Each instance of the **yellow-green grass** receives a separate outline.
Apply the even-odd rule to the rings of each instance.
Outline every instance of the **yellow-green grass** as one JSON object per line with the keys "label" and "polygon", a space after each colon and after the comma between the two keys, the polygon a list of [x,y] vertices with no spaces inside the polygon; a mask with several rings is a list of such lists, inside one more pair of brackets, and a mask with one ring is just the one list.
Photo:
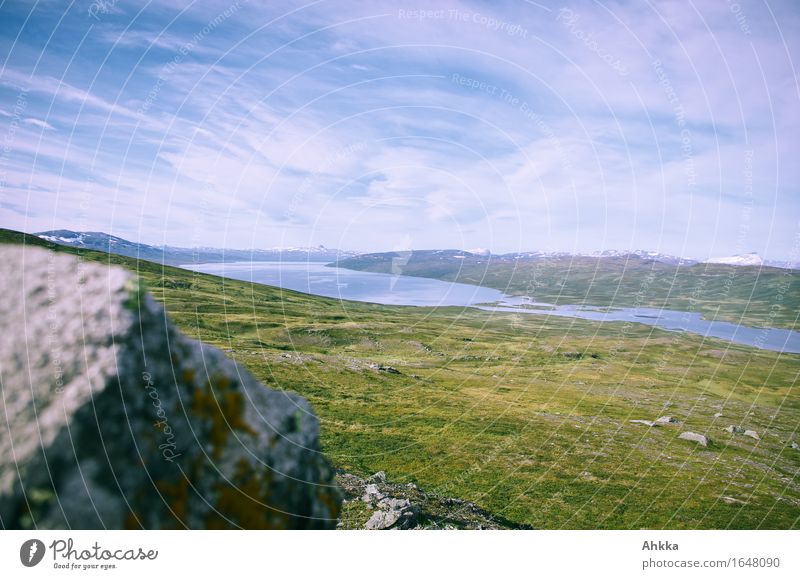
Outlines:
{"label": "yellow-green grass", "polygon": [[[602,323],[534,315],[484,312],[471,309],[391,307],[332,300],[104,254],[56,248],[91,260],[119,264],[137,272],[183,333],[222,348],[270,387],[289,390],[307,397],[320,417],[323,449],[337,467],[364,476],[383,469],[395,482],[414,482],[426,490],[471,501],[501,517],[542,528],[800,528],[800,451],[790,448],[800,425],[800,397],[795,388],[800,370],[800,358],[633,324]],[[680,419],[681,425],[652,428],[628,422],[633,419],[653,420],[665,414]],[[714,441],[707,449],[677,438],[683,430],[706,434]],[[723,432],[730,423],[758,431],[761,441]],[[37,242],[6,231],[0,240]],[[401,374],[375,370],[370,364],[395,367]]]}

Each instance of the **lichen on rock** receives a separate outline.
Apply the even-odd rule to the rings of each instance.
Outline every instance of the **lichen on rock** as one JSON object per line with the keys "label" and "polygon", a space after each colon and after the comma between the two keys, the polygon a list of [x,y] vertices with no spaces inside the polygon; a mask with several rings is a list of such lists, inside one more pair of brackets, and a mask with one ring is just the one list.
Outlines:
{"label": "lichen on rock", "polygon": [[37,248],[8,246],[0,249],[0,277],[5,298],[0,304],[0,377],[4,406],[0,418],[0,516],[5,527],[14,528],[334,528],[342,499],[331,468],[319,449],[318,422],[305,399],[266,388],[217,349],[185,337],[170,322],[165,313],[129,272]]}

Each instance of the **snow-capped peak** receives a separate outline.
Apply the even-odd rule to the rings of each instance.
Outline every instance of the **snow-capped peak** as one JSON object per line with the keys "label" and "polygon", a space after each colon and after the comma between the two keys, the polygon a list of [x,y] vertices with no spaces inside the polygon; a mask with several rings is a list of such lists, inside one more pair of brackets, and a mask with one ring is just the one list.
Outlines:
{"label": "snow-capped peak", "polygon": [[725,257],[718,257],[709,259],[704,263],[716,264],[720,264],[740,266],[759,266],[763,265],[763,260],[755,251],[747,254]]}

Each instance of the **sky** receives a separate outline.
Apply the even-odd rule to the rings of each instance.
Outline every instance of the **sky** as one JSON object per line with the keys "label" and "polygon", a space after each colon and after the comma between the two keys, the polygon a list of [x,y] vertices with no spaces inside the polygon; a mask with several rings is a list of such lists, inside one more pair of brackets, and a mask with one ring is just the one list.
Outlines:
{"label": "sky", "polygon": [[800,5],[794,0],[487,2],[317,1],[313,2],[76,0],[72,1],[0,2],[0,226],[30,232],[57,229],[105,232],[148,244],[252,248],[322,245],[362,252],[435,248],[488,249],[496,253],[530,250],[581,252],[642,249],[701,259],[756,251],[767,259],[798,261],[800,251],[800,93],[796,65],[800,51]]}

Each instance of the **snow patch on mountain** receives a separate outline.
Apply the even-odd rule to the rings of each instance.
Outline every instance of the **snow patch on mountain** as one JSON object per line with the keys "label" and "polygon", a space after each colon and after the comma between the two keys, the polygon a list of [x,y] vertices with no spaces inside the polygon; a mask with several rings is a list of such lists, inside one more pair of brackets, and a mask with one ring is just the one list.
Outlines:
{"label": "snow patch on mountain", "polygon": [[740,255],[724,257],[718,257],[709,259],[704,263],[715,264],[719,264],[739,266],[760,266],[764,263],[761,257],[757,253],[753,252],[744,255]]}

